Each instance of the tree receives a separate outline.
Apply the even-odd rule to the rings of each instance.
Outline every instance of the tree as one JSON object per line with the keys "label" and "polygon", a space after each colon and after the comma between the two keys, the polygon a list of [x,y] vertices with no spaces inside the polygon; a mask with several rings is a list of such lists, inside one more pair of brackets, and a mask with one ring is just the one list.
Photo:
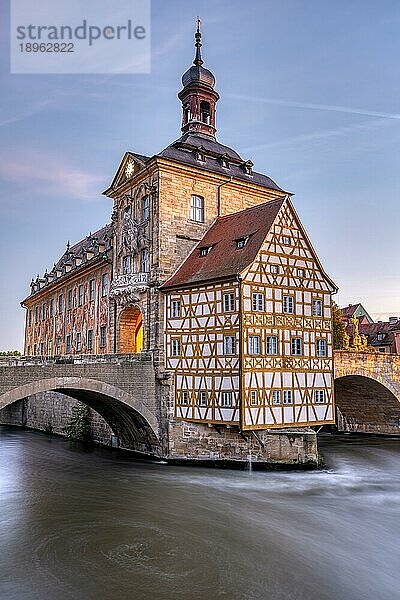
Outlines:
{"label": "tree", "polygon": [[67,424],[63,429],[68,439],[75,442],[79,441],[88,444],[92,441],[92,436],[90,416],[90,411],[89,407],[79,401],[78,404],[73,407],[71,416]]}
{"label": "tree", "polygon": [[334,349],[349,349],[349,337],[346,331],[345,324],[343,320],[342,314],[341,310],[335,302],[333,302],[332,307],[333,331],[333,345]]}

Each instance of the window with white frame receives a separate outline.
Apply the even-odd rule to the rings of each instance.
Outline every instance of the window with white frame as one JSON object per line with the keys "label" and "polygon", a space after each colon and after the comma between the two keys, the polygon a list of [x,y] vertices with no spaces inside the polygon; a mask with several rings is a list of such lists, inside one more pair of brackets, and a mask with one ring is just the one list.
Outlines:
{"label": "window with white frame", "polygon": [[199,405],[202,406],[207,406],[207,392],[205,391],[200,391],[199,396]]}
{"label": "window with white frame", "polygon": [[207,256],[212,249],[212,246],[204,246],[199,249],[200,256],[203,257]]}
{"label": "window with white frame", "polygon": [[285,390],[283,394],[283,403],[286,404],[292,404],[293,400],[293,395],[292,390]]}
{"label": "window with white frame", "polygon": [[180,300],[172,300],[171,305],[171,317],[174,318],[179,318],[181,314],[181,304]]}
{"label": "window with white frame", "polygon": [[291,339],[291,354],[295,356],[298,356],[303,354],[303,350],[302,346],[303,346],[302,342],[302,338],[296,337]]}
{"label": "window with white frame", "polygon": [[279,265],[271,264],[270,267],[270,272],[273,274],[279,274]]}
{"label": "window with white frame", "polygon": [[173,338],[171,344],[171,352],[172,356],[177,357],[175,356],[180,356],[181,352],[181,343],[179,338]]}
{"label": "window with white frame", "polygon": [[81,351],[82,347],[82,337],[80,332],[79,331],[76,335],[76,351],[79,352]]}
{"label": "window with white frame", "polygon": [[49,306],[49,316],[52,317],[54,316],[54,300],[53,297],[50,301]]}
{"label": "window with white frame", "polygon": [[68,289],[67,302],[67,306],[68,310],[71,310],[73,307],[73,292],[71,288],[69,291]]}
{"label": "window with white frame", "polygon": [[191,197],[190,218],[191,220],[202,223],[205,221],[204,198],[198,195],[192,195]]}
{"label": "window with white frame", "polygon": [[42,320],[45,320],[46,318],[46,310],[47,308],[46,303],[43,303],[42,308]]}
{"label": "window with white frame", "polygon": [[70,353],[71,351],[71,336],[70,334],[66,336],[66,353]]}
{"label": "window with white frame", "polygon": [[223,349],[224,355],[234,355],[235,353],[235,336],[228,335],[230,336],[224,336],[223,345]]}
{"label": "window with white frame", "polygon": [[305,270],[302,268],[298,268],[297,271],[297,276],[303,278],[305,275]]}
{"label": "window with white frame", "polygon": [[317,357],[326,357],[327,355],[327,344],[325,339],[317,339],[316,344],[316,351]]}
{"label": "window with white frame", "polygon": [[41,342],[40,347],[40,352],[41,356],[44,356],[45,354],[45,342]]}
{"label": "window with white frame", "polygon": [[245,247],[248,240],[248,237],[243,237],[236,240],[236,249],[241,249]]}
{"label": "window with white frame", "polygon": [[58,297],[58,314],[62,314],[63,312],[63,294],[60,294]]}
{"label": "window with white frame", "polygon": [[260,354],[260,336],[256,335],[250,335],[248,339],[248,353],[252,355],[256,355]]}
{"label": "window with white frame", "polygon": [[182,391],[181,397],[181,401],[182,405],[188,405],[189,401],[188,400],[188,392],[186,391]]}
{"label": "window with white frame", "polygon": [[283,236],[282,241],[283,239],[283,244],[286,245],[291,245],[291,237],[289,236]]}
{"label": "window with white frame", "polygon": [[289,314],[293,314],[294,312],[294,297],[292,296],[284,296],[283,299],[283,312]]}
{"label": "window with white frame", "polygon": [[223,391],[222,393],[221,402],[221,406],[225,408],[233,407],[232,406],[232,392],[230,391]]}
{"label": "window with white frame", "polygon": [[252,310],[255,311],[264,311],[265,305],[264,294],[262,293],[258,293],[258,292],[252,294]]}
{"label": "window with white frame", "polygon": [[223,299],[224,308],[224,312],[233,312],[235,307],[234,294],[233,292],[229,292],[224,294]]}
{"label": "window with white frame", "polygon": [[325,390],[315,390],[315,403],[325,403]]}
{"label": "window with white frame", "polygon": [[273,390],[272,393],[272,403],[275,404],[281,404],[281,391],[279,390]]}
{"label": "window with white frame", "polygon": [[253,406],[258,404],[258,391],[256,390],[251,390],[250,393],[250,405],[254,405]]}
{"label": "window with white frame", "polygon": [[323,305],[321,300],[313,300],[312,305],[312,312],[313,316],[320,317],[322,316],[323,312]]}
{"label": "window with white frame", "polygon": [[127,255],[123,257],[123,273],[124,275],[132,273],[131,272],[131,256],[129,255]]}
{"label": "window with white frame", "polygon": [[61,350],[62,342],[61,337],[57,337],[56,342],[56,354],[59,355],[61,354]]}
{"label": "window with white frame", "polygon": [[269,355],[276,355],[278,352],[278,340],[277,336],[267,336],[266,341],[266,353]]}

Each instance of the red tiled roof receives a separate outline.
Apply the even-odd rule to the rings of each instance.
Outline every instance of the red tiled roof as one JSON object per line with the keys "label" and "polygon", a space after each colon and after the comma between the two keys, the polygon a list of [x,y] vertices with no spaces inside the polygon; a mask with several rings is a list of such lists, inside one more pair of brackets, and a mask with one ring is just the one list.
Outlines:
{"label": "red tiled roof", "polygon": [[345,307],[341,308],[342,313],[344,317],[351,318],[354,314],[359,305],[360,304],[356,304],[352,305],[349,305]]}
{"label": "red tiled roof", "polygon": [[[243,271],[255,258],[277,215],[286,198],[280,198],[232,214],[217,218],[205,235],[188,257],[175,273],[161,288],[162,289],[194,284],[205,281],[234,277]],[[248,238],[247,242],[243,248],[236,249],[236,239]],[[213,247],[206,256],[200,256],[200,248]]]}

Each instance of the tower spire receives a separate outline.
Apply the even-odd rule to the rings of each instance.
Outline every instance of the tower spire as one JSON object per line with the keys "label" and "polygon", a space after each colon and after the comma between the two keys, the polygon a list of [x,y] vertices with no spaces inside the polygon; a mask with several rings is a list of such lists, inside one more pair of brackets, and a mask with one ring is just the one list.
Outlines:
{"label": "tower spire", "polygon": [[193,62],[193,64],[197,66],[202,66],[203,62],[201,54],[201,48],[202,44],[201,39],[201,33],[200,29],[201,21],[199,17],[197,19],[197,29],[195,35],[195,43],[196,51],[195,58]]}
{"label": "tower spire", "polygon": [[204,67],[201,51],[202,43],[202,35],[200,30],[201,20],[197,17],[197,25],[195,33],[195,57],[192,66],[183,74],[182,79],[183,89],[179,92],[178,96],[182,103],[183,112],[181,129],[183,133],[203,134],[211,137],[215,139],[216,128],[215,119],[215,105],[219,98],[218,94],[214,88],[215,82],[215,78],[212,72]]}

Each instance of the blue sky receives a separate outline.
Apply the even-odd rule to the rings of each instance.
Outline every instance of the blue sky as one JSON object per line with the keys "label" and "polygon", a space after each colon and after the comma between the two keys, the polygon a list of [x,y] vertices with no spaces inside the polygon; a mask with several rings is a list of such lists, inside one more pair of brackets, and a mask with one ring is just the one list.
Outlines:
{"label": "blue sky", "polygon": [[175,94],[180,90],[180,77],[193,60],[193,29],[197,14],[203,19],[204,64],[214,72],[221,99],[218,104],[218,139],[254,161],[255,169],[271,176],[284,188],[295,193],[294,202],[326,269],[340,287],[339,304],[361,301],[374,317],[400,316],[400,283],[397,243],[400,220],[400,91],[398,58],[400,54],[400,3],[396,0],[369,1],[253,0],[247,3],[236,0],[152,0],[152,69],[150,75],[9,75],[8,8],[1,2],[0,77],[0,262],[2,289],[0,300],[0,349],[22,348],[24,313],[18,303],[27,295],[30,278],[50,267],[63,251],[68,238],[73,243],[110,220],[111,202],[101,194],[113,177],[123,153],[129,149],[151,156],[180,135],[180,104]]}

